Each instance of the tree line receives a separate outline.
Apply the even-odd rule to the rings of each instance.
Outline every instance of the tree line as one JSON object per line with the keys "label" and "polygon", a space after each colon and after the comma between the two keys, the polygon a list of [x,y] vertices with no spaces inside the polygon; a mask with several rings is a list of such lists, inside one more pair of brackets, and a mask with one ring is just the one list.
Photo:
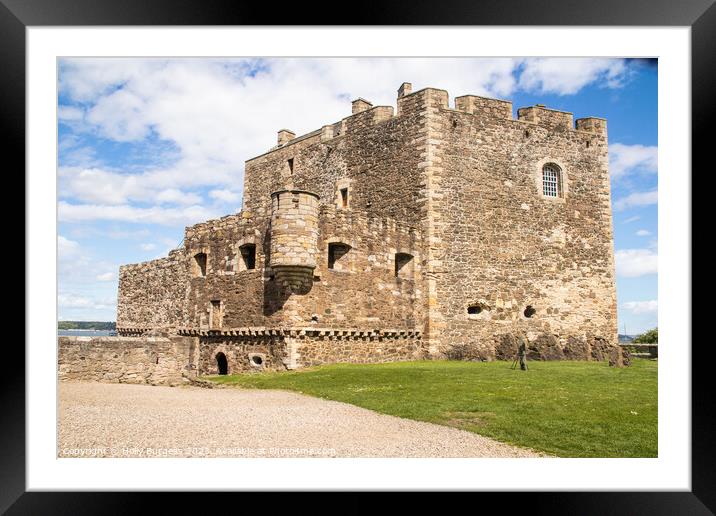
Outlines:
{"label": "tree line", "polygon": [[58,321],[58,330],[116,330],[116,322],[81,321]]}

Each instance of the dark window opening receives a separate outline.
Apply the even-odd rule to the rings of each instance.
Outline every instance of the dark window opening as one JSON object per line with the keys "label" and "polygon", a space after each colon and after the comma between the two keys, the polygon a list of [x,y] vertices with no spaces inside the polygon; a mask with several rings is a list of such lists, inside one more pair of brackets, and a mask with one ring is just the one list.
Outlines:
{"label": "dark window opening", "polygon": [[532,305],[528,305],[525,309],[524,312],[524,316],[528,318],[531,318],[536,312]]}
{"label": "dark window opening", "polygon": [[586,147],[589,148],[590,146],[590,141],[586,141]]}
{"label": "dark window opening", "polygon": [[264,362],[263,361],[262,357],[258,355],[255,355],[251,357],[251,361],[256,365],[260,365]]}
{"label": "dark window opening", "polygon": [[346,244],[340,243],[329,243],[328,250],[328,269],[334,269],[336,264],[341,258],[347,254],[351,247]]}
{"label": "dark window opening", "polygon": [[468,314],[472,315],[476,315],[481,313],[482,311],[482,307],[478,306],[469,306],[467,310]]}
{"label": "dark window opening", "polygon": [[205,253],[199,253],[194,256],[195,261],[198,271],[198,276],[204,277],[206,276],[207,256]]}
{"label": "dark window opening", "polygon": [[256,259],[256,244],[245,244],[240,247],[240,252],[243,262],[245,270],[250,270],[255,269]]}
{"label": "dark window opening", "polygon": [[219,352],[216,356],[217,366],[219,375],[228,375],[228,364],[226,356],[223,352]]}
{"label": "dark window opening", "polygon": [[524,135],[527,139],[530,135],[530,134],[529,130],[525,130],[524,133]]}
{"label": "dark window opening", "polygon": [[294,167],[294,159],[292,158],[290,159],[288,159],[288,164],[290,173],[293,173]]}
{"label": "dark window opening", "polygon": [[342,207],[345,208],[348,206],[348,188],[344,188],[340,190]]}
{"label": "dark window opening", "polygon": [[409,278],[412,274],[412,264],[413,256],[409,254],[405,253],[396,253],[395,258],[395,276],[401,278]]}

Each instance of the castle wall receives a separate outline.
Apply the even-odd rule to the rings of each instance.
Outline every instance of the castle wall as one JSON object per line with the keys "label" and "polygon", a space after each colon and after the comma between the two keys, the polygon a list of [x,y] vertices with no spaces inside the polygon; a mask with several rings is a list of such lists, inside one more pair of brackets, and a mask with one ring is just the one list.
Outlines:
{"label": "castle wall", "polygon": [[[301,137],[281,129],[276,147],[246,163],[243,211],[239,213],[186,228],[183,252],[172,252],[167,259],[122,267],[117,321],[120,332],[141,334],[147,328],[176,328],[202,332],[201,371],[216,370],[217,346],[224,346],[229,370],[258,370],[248,354],[261,353],[260,371],[335,361],[377,361],[466,355],[479,359],[510,358],[521,340],[528,341],[531,358],[605,358],[616,344],[616,306],[606,121],[592,117],[573,121],[573,114],[537,106],[519,109],[513,120],[511,102],[470,95],[459,97],[451,110],[447,91],[431,88],[412,93],[407,83],[400,88],[397,109],[354,100],[352,116]],[[550,162],[562,169],[561,197],[544,197],[542,190],[542,167]],[[421,337],[386,337],[388,345],[368,334],[396,330]],[[274,334],[300,328],[334,333]],[[279,191],[288,192],[281,201],[272,195]]]}
{"label": "castle wall", "polygon": [[[476,345],[482,358],[492,358],[506,334],[525,335],[531,342],[543,335],[554,335],[561,349],[570,337],[600,338],[616,346],[616,306],[606,128],[602,120],[597,126],[578,121],[581,131],[574,130],[571,114],[537,107],[520,110],[520,120],[507,119],[499,108],[492,114],[483,108],[478,115],[462,110],[440,109],[431,121],[437,167],[435,198],[430,211],[436,244],[430,253],[431,271],[436,277],[434,319],[438,324],[439,353],[448,351],[451,346]],[[542,165],[555,162],[562,169],[564,198],[556,199],[542,196]],[[537,312],[529,318],[523,314],[528,304]],[[479,313],[468,314],[469,306],[479,306]]]}
{"label": "castle wall", "polygon": [[[288,327],[310,325],[326,327],[351,327],[360,329],[413,328],[421,323],[424,313],[421,289],[422,273],[421,259],[422,237],[420,231],[388,218],[372,217],[355,210],[343,210],[324,204],[318,216],[318,252],[310,285],[305,291],[293,292],[276,280],[269,265],[270,237],[268,221],[241,214],[210,221],[187,228],[185,239],[187,267],[190,285],[187,301],[187,316],[183,323],[185,328],[222,329],[249,327]],[[244,243],[256,244],[255,270],[240,270],[237,248]],[[351,249],[337,259],[329,269],[329,247],[333,244],[347,244]],[[197,252],[207,255],[205,276],[192,271],[192,262]],[[412,257],[396,275],[395,258],[397,252]],[[213,315],[218,301],[220,316]]]}
{"label": "castle wall", "polygon": [[270,195],[275,191],[287,189],[306,190],[318,194],[322,204],[339,204],[339,188],[348,187],[349,207],[377,216],[394,218],[415,226],[424,218],[425,212],[421,207],[425,192],[420,165],[422,159],[419,149],[421,142],[416,140],[415,128],[420,126],[425,116],[423,93],[416,93],[401,100],[399,106],[400,116],[393,116],[393,107],[379,106],[365,109],[319,131],[288,141],[267,153],[246,162],[243,210],[262,216],[270,216]]}
{"label": "castle wall", "polygon": [[345,334],[341,332],[325,335],[316,335],[294,339],[288,339],[289,349],[295,353],[295,359],[304,367],[333,363],[379,363],[425,359],[426,355],[420,338],[406,333],[402,334],[394,332],[360,336],[347,331]]}
{"label": "castle wall", "polygon": [[124,383],[162,385],[178,385],[184,383],[182,374],[191,374],[196,372],[196,354],[198,350],[197,338],[175,336],[170,338],[158,337],[58,337],[59,380],[64,381],[93,381],[113,383]]}
{"label": "castle wall", "polygon": [[[245,212],[187,227],[185,232],[186,266],[188,281],[187,303],[182,326],[202,329],[253,326],[262,326],[270,323],[264,312],[264,304],[269,248],[268,234],[269,220],[256,218]],[[244,245],[255,246],[254,268],[248,270],[239,250]],[[203,275],[197,267],[195,257],[199,253],[206,255],[206,266]],[[219,301],[218,311],[212,301]]]}
{"label": "castle wall", "polygon": [[117,327],[120,334],[140,334],[147,329],[164,328],[175,328],[181,325],[183,320],[185,295],[187,284],[185,258],[182,250],[172,250],[168,257],[147,262],[120,266],[119,275],[119,286],[117,310]]}
{"label": "castle wall", "polygon": [[[235,374],[248,372],[281,371],[286,370],[287,353],[285,339],[281,336],[275,336],[267,334],[259,335],[233,336],[224,335],[200,337],[200,349],[198,365],[199,375]],[[225,357],[227,370],[223,373],[220,372],[217,357],[220,353]]]}
{"label": "castle wall", "polygon": [[316,328],[307,327],[300,329],[283,329],[249,328],[237,331],[224,331],[219,334],[198,336],[200,351],[198,361],[199,375],[235,374],[239,373],[289,370],[329,363],[377,363],[425,359],[425,351],[422,345],[419,332],[403,330],[368,330]]}

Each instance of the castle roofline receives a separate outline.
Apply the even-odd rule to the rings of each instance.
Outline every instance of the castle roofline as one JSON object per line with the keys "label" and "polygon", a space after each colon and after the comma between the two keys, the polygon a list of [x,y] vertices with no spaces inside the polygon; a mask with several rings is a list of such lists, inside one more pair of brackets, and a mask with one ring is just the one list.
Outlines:
{"label": "castle roofline", "polygon": [[[268,155],[275,151],[320,135],[321,140],[327,140],[344,135],[345,123],[348,119],[370,111],[375,113],[373,122],[379,122],[395,116],[392,112],[394,106],[375,106],[369,101],[360,96],[351,102],[354,112],[334,123],[324,125],[321,129],[317,129],[299,136],[294,136],[293,132],[287,129],[280,129],[279,134],[279,144],[262,153],[247,159],[245,164]],[[547,107],[543,104],[539,104],[517,108],[517,118],[513,118],[511,114],[513,102],[509,100],[471,94],[454,97],[456,107],[452,108],[446,103],[443,109],[473,113],[473,108],[469,99],[479,99],[488,103],[500,103],[499,112],[507,111],[509,105],[510,115],[505,118],[515,122],[536,123],[523,117],[520,112],[527,114],[533,110],[542,110],[569,116],[570,125],[572,130],[580,130],[580,127],[575,128],[571,120],[575,113]],[[425,87],[415,91],[409,91],[410,83],[403,83],[399,90],[398,103],[399,107],[397,116],[400,116],[400,104],[407,98],[429,91],[441,92],[449,97],[448,90],[432,87]],[[590,116],[577,119],[579,120],[594,119],[606,122],[606,118]],[[458,106],[460,100],[464,106]],[[334,135],[336,128],[339,132]]]}

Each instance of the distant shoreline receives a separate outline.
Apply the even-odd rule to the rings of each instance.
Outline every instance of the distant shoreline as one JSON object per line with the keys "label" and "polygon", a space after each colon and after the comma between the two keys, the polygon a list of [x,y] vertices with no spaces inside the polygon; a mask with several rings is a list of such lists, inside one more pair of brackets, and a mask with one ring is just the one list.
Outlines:
{"label": "distant shoreline", "polygon": [[58,322],[58,330],[90,331],[116,331],[116,322],[112,321],[71,321],[63,320]]}

